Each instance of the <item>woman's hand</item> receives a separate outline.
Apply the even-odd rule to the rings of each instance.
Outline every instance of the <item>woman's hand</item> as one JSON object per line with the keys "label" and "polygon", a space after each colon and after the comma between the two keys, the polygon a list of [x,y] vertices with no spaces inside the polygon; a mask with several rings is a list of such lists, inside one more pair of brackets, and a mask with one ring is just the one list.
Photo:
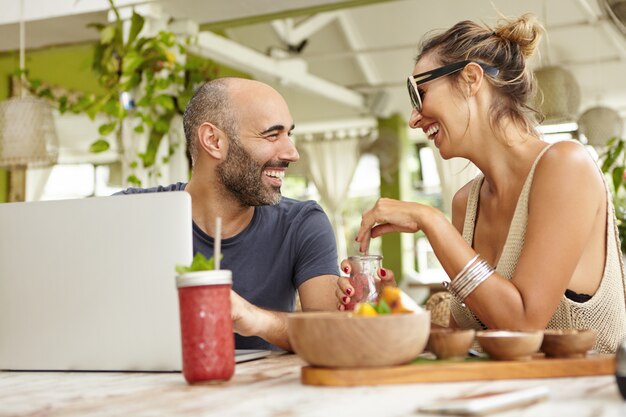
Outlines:
{"label": "woman's hand", "polygon": [[[354,308],[354,303],[351,298],[355,291],[347,277],[340,277],[337,282],[338,286],[336,292],[336,296],[338,300],[337,308],[341,311]],[[393,271],[383,268],[377,269],[377,291],[380,292],[384,286],[396,286],[395,277]],[[344,274],[349,275],[351,271],[351,267],[350,262],[346,259],[341,262],[341,270]]]}
{"label": "woman's hand", "polygon": [[362,218],[361,226],[357,234],[356,241],[360,243],[360,251],[366,253],[368,250],[369,242],[372,237],[377,237],[390,232],[416,232],[421,229],[417,220],[419,211],[430,207],[418,203],[406,202],[385,198],[380,198],[371,209],[363,213]]}

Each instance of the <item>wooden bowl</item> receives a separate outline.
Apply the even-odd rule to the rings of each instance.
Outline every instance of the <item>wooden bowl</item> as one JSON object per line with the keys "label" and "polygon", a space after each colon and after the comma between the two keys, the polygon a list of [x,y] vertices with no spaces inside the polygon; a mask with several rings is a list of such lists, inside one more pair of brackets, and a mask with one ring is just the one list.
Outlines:
{"label": "wooden bowl", "polygon": [[579,357],[584,357],[589,350],[591,350],[595,343],[597,335],[597,331],[593,329],[578,330],[572,329],[566,330],[545,330],[541,349],[547,356],[552,357],[572,358]]}
{"label": "wooden bowl", "polygon": [[529,360],[533,354],[539,350],[543,339],[543,331],[517,331],[495,330],[489,330],[487,331],[480,331],[476,333],[476,338],[483,350],[492,358],[498,360]]}
{"label": "wooden bowl", "polygon": [[430,328],[430,312],[424,311],[416,313],[395,314],[367,317],[354,315],[350,312],[314,312],[292,313],[287,315],[288,334],[291,345],[295,352],[311,365],[325,367],[378,367],[405,364],[416,358],[423,351],[428,339]]}
{"label": "wooden bowl", "polygon": [[433,353],[438,359],[457,360],[461,360],[465,358],[475,338],[475,330],[471,329],[461,330],[436,328],[438,329],[431,329],[426,349]]}

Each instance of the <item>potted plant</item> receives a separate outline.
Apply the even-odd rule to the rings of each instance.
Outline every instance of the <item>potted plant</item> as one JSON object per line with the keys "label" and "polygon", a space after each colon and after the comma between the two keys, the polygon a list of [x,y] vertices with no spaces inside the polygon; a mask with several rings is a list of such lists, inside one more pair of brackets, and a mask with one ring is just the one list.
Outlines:
{"label": "potted plant", "polygon": [[[170,130],[174,117],[182,114],[196,87],[201,83],[217,76],[217,66],[209,61],[187,55],[186,47],[193,41],[189,37],[181,42],[171,31],[160,31],[153,35],[142,36],[145,19],[133,10],[129,26],[126,32],[120,14],[113,1],[108,0],[116,19],[107,24],[98,23],[88,25],[99,31],[100,37],[95,47],[92,68],[103,91],[101,94],[54,94],[50,88],[35,80],[28,81],[28,86],[34,94],[51,99],[61,112],[86,113],[92,120],[100,113],[107,120],[98,127],[99,135],[90,146],[91,152],[103,152],[111,147],[107,137],[114,135],[124,165],[128,167],[127,184],[141,186],[141,179],[134,173],[137,168],[146,169],[149,177],[159,176],[159,163],[166,163],[176,148],[171,145],[161,161],[157,160],[158,151],[164,137]],[[130,129],[136,134],[147,136],[145,146],[134,155],[129,156],[124,152],[125,144],[122,136]]]}
{"label": "potted plant", "polygon": [[626,146],[626,139],[617,137],[614,137],[608,140],[604,153],[600,156],[601,170],[610,177],[611,188],[617,221],[617,225],[620,237],[622,254],[626,254],[626,154],[625,150]]}

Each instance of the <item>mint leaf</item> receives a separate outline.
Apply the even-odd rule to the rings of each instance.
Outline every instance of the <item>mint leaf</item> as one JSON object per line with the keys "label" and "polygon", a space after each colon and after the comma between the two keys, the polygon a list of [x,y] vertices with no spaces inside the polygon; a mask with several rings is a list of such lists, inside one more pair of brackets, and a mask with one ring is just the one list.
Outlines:
{"label": "mint leaf", "polygon": [[214,269],[214,261],[213,257],[206,259],[202,253],[198,252],[194,257],[192,262],[190,266],[176,265],[176,272],[179,274],[183,274],[189,272],[201,271]]}
{"label": "mint leaf", "polygon": [[381,315],[387,314],[391,314],[391,309],[385,300],[381,298],[378,303],[378,304],[375,308],[378,314]]}

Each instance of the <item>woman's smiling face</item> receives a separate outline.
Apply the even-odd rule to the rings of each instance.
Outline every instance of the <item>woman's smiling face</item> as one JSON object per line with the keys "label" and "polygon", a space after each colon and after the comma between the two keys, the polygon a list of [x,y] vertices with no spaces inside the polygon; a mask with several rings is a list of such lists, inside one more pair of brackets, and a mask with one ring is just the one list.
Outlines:
{"label": "woman's smiling face", "polygon": [[[450,77],[458,76],[458,72],[450,76],[446,76],[418,85],[418,88],[422,102],[422,111],[418,112],[413,109],[409,123],[411,128],[421,128],[430,141],[432,140],[445,160],[455,155],[454,143],[463,137],[467,131],[468,109],[465,99],[455,85],[455,80]],[[442,65],[434,59],[434,54],[427,54],[418,61],[414,68],[413,75],[432,70]]]}

